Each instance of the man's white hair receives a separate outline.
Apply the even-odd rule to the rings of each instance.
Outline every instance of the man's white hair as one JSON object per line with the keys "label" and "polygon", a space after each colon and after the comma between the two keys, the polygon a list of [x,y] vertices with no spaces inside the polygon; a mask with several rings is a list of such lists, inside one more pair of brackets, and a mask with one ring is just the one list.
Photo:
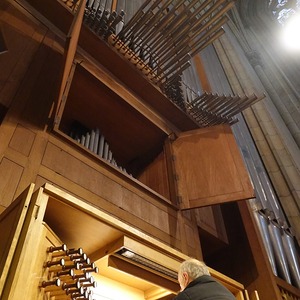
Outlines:
{"label": "man's white hair", "polygon": [[205,264],[205,263],[196,259],[195,259],[192,258],[187,260],[182,263],[181,264],[179,268],[179,274],[181,274],[184,272],[186,272],[189,276],[191,280],[193,280],[203,275],[210,275],[208,268]]}

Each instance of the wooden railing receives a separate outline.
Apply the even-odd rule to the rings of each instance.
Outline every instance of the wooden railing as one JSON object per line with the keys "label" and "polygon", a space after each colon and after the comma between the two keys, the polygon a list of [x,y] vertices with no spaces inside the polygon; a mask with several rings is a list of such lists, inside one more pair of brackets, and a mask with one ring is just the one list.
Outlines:
{"label": "wooden railing", "polygon": [[250,294],[249,294],[247,290],[245,290],[244,292],[245,298],[243,299],[248,300],[260,300],[259,296],[257,291],[255,291]]}
{"label": "wooden railing", "polygon": [[260,300],[257,291],[252,292],[254,293],[249,294],[247,290],[245,290],[243,284],[242,284],[223,274],[213,269],[209,268],[211,275],[229,290],[231,291],[237,300]]}
{"label": "wooden railing", "polygon": [[285,281],[277,277],[275,279],[281,295],[283,300],[300,300],[300,290],[297,288],[289,284]]}

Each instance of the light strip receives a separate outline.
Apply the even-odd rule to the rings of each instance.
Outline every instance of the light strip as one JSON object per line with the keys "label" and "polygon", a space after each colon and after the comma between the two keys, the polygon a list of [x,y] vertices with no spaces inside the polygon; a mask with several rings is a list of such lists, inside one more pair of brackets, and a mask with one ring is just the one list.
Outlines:
{"label": "light strip", "polygon": [[118,251],[114,254],[117,254],[135,262],[136,263],[140,264],[147,267],[152,270],[157,271],[174,279],[177,280],[177,272],[176,272],[165,267],[153,261],[141,256],[141,255],[134,253],[135,252],[126,248],[123,248]]}

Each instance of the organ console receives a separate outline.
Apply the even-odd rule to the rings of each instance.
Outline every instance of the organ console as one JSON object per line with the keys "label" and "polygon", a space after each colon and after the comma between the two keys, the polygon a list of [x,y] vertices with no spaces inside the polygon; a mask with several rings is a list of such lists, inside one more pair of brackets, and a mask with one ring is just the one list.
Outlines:
{"label": "organ console", "polygon": [[49,280],[43,280],[40,286],[44,293],[48,293],[50,297],[55,297],[54,300],[72,299],[81,300],[92,299],[92,288],[97,287],[96,282],[90,273],[98,273],[98,269],[83,250],[82,248],[72,249],[68,249],[66,245],[62,244],[61,246],[52,246],[47,249],[50,258],[45,262],[44,267],[47,271]]}

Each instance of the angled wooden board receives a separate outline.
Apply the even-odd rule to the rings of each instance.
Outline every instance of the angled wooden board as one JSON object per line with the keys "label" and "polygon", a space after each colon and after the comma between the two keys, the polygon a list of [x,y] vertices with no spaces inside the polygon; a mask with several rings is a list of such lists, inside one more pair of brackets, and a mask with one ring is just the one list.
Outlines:
{"label": "angled wooden board", "polygon": [[254,191],[247,171],[240,152],[230,127],[226,125],[220,125],[212,127],[194,130],[183,133],[172,143],[173,152],[175,159],[174,163],[177,182],[178,195],[181,200],[181,209],[187,209],[228,202],[246,199],[254,197]]}
{"label": "angled wooden board", "polygon": [[13,201],[9,207],[0,215],[0,237],[1,235],[0,244],[0,296],[1,296],[5,281],[14,255],[26,216],[29,206],[30,201],[34,188],[34,184],[31,184],[17,199]]}

